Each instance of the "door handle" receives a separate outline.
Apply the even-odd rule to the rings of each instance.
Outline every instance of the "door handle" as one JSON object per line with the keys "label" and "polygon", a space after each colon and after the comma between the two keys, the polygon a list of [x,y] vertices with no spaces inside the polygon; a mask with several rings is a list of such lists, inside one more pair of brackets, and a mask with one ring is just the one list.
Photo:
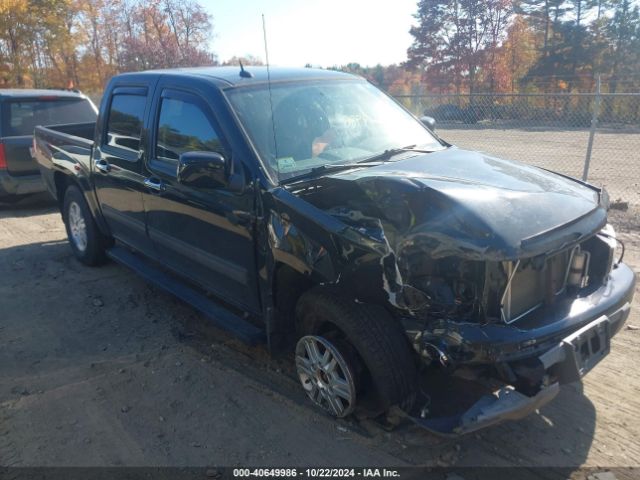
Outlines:
{"label": "door handle", "polygon": [[226,213],[226,218],[234,225],[248,225],[255,221],[257,218],[254,214],[247,212],[239,210],[235,210]]}
{"label": "door handle", "polygon": [[164,183],[160,180],[159,180],[152,178],[146,178],[145,180],[144,178],[144,183],[145,187],[149,188],[158,192],[162,192],[165,191],[165,187]]}
{"label": "door handle", "polygon": [[110,170],[110,166],[108,162],[102,159],[96,159],[94,163],[96,169],[104,173],[108,173]]}

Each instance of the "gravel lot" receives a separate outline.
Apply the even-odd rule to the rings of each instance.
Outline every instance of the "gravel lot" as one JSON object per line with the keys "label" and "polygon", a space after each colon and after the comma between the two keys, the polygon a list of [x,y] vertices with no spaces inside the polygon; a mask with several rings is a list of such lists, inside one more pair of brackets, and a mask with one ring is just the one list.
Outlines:
{"label": "gravel lot", "polygon": [[[523,421],[498,426],[460,439],[443,439],[410,426],[390,433],[372,422],[334,421],[313,409],[300,391],[287,358],[271,359],[264,348],[247,348],[200,318],[194,310],[149,285],[124,268],[111,263],[101,268],[86,268],[73,259],[59,214],[49,203],[0,210],[0,466],[172,465],[387,465],[510,466],[640,466],[640,376],[636,375],[640,357],[640,330],[625,328],[613,341],[611,355],[580,384],[567,386],[553,403]],[[613,219],[627,245],[627,262],[640,272],[640,227],[638,217],[616,212]],[[628,325],[640,326],[640,292],[636,292],[636,302]]]}

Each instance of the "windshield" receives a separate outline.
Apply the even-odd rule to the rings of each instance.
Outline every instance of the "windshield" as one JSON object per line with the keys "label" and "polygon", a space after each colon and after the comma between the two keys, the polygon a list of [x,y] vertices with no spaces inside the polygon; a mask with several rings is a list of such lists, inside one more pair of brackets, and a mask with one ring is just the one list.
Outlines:
{"label": "windshield", "polygon": [[354,163],[391,149],[411,146],[426,150],[442,150],[444,146],[415,118],[378,89],[364,81],[331,81],[315,83],[276,84],[271,86],[271,101],[273,105],[273,125],[268,85],[227,90],[227,95],[262,159],[280,181],[299,175],[319,167]]}

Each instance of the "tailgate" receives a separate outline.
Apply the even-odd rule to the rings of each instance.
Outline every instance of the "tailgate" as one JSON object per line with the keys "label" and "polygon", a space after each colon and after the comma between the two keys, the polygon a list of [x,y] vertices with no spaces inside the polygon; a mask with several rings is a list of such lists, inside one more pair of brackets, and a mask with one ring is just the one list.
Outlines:
{"label": "tailgate", "polygon": [[0,139],[0,141],[4,146],[5,159],[8,171],[12,176],[29,175],[38,174],[38,168],[36,162],[32,159],[30,151],[32,144],[32,136],[21,136],[17,137],[7,137]]}

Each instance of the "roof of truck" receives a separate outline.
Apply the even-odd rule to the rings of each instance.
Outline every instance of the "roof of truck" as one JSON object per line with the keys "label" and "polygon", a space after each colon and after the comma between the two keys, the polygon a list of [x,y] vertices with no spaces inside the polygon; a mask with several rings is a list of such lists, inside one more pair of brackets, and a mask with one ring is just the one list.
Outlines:
{"label": "roof of truck", "polygon": [[61,97],[80,98],[84,98],[84,95],[80,92],[69,90],[47,89],[8,89],[0,88],[0,99],[7,98],[23,98],[46,97]]}
{"label": "roof of truck", "polygon": [[200,67],[182,68],[159,70],[153,70],[131,73],[131,75],[144,74],[168,74],[182,76],[186,76],[209,77],[217,83],[223,82],[230,86],[236,86],[248,84],[254,84],[267,82],[269,75],[272,82],[299,80],[330,79],[359,79],[360,77],[342,72],[331,70],[304,68],[270,67],[269,73],[266,66],[244,66],[244,70],[252,75],[251,77],[242,77],[240,74],[241,70],[239,66],[226,66],[224,67]]}

